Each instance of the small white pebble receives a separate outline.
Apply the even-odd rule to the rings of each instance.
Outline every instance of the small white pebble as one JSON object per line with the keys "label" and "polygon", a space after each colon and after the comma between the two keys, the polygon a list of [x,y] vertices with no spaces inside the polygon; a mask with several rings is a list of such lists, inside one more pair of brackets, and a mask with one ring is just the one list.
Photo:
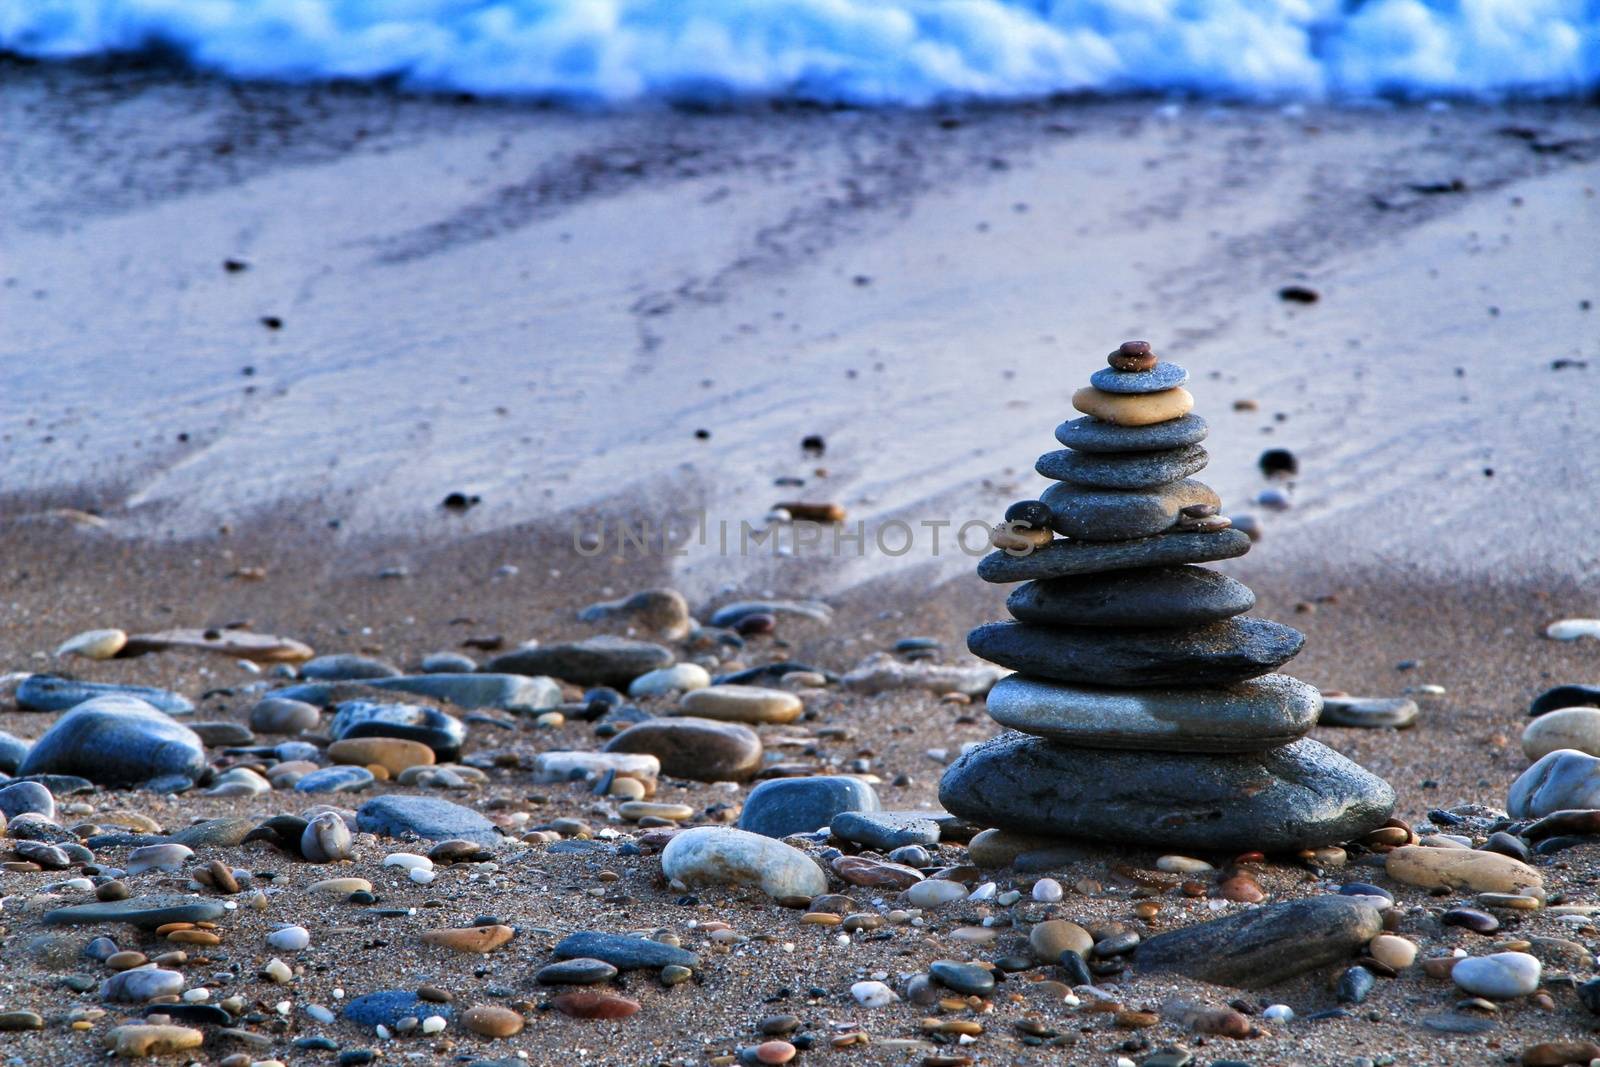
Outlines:
{"label": "small white pebble", "polygon": [[288,926],[269,933],[266,938],[267,943],[274,948],[287,951],[299,951],[308,947],[310,943],[310,934],[305,928],[298,926]]}
{"label": "small white pebble", "polygon": [[1051,903],[1061,901],[1064,895],[1063,887],[1057,880],[1050,878],[1042,878],[1035,883],[1032,889],[1032,897],[1035,901]]}
{"label": "small white pebble", "polygon": [[381,1040],[389,1040],[392,1036],[391,1032],[384,1024],[377,1024],[375,1027],[375,1034]]}
{"label": "small white pebble", "polygon": [[446,1026],[446,1021],[442,1016],[436,1015],[431,1015],[422,1021],[421,1028],[424,1034],[435,1034],[444,1030]]}
{"label": "small white pebble", "polygon": [[1290,1022],[1296,1015],[1292,1008],[1284,1004],[1273,1004],[1265,1009],[1262,1014],[1265,1019],[1277,1022]]}
{"label": "small white pebble", "polygon": [[339,999],[343,999],[345,995],[345,990],[341,987],[337,987],[332,990],[332,997],[337,1000]]}
{"label": "small white pebble", "polygon": [[435,880],[437,876],[436,872],[430,869],[417,868],[409,869],[408,876],[414,883],[425,885],[430,884]]}
{"label": "small white pebble", "polygon": [[336,1019],[334,1013],[327,1008],[320,1005],[310,1005],[305,1008],[306,1013],[318,1022],[325,1024],[332,1024]]}
{"label": "small white pebble", "polygon": [[886,1007],[898,999],[895,993],[881,981],[864,981],[855,983],[850,988],[851,994],[858,1004],[868,1008]]}
{"label": "small white pebble", "polygon": [[275,1006],[275,1010],[278,1014],[286,1016],[290,1013],[292,1006],[290,1001],[279,1001]]}
{"label": "small white pebble", "polygon": [[197,987],[184,991],[181,998],[184,1002],[191,1003],[200,1003],[209,1000],[210,992],[208,988],[202,987]]}
{"label": "small white pebble", "polygon": [[987,901],[995,898],[999,889],[995,882],[985,882],[972,891],[968,898],[972,901]]}
{"label": "small white pebble", "polygon": [[387,855],[382,863],[384,867],[398,866],[411,870],[419,869],[432,870],[434,866],[433,862],[428,857],[412,853],[401,852]]}

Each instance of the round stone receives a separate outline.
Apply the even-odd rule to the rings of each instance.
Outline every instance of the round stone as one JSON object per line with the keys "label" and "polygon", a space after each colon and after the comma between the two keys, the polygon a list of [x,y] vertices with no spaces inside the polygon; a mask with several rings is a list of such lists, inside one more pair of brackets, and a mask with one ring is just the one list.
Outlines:
{"label": "round stone", "polygon": [[1072,399],[1073,407],[1087,416],[1122,426],[1142,426],[1174,420],[1188,414],[1194,405],[1193,397],[1187,390],[1177,387],[1154,393],[1132,394],[1109,393],[1089,386],[1075,392]]}
{"label": "round stone", "polygon": [[1227,619],[1250,610],[1257,601],[1251,589],[1220,572],[1194,566],[1179,566],[1122,570],[1042,580],[1021,585],[1008,596],[1007,609],[1019,621],[1044,625],[1103,627],[1187,627]]}
{"label": "round stone", "polygon": [[9,784],[0,789],[0,815],[6,820],[13,820],[24,814],[37,814],[52,822],[56,817],[56,806],[53,794],[43,785],[37,782],[25,781]]}
{"label": "round stone", "polygon": [[925,880],[909,887],[904,894],[906,901],[914,907],[928,909],[935,908],[959,900],[965,900],[969,892],[961,883],[945,879],[934,878]]}
{"label": "round stone", "polygon": [[269,946],[284,951],[301,951],[310,946],[310,934],[304,927],[296,926],[288,926],[273,931],[267,935],[266,940]]}
{"label": "round stone", "polygon": [[1130,689],[1065,684],[1014,674],[998,682],[987,698],[988,714],[1003,726],[1073,745],[1100,748],[1211,752],[1246,752],[1278,747],[1305,735],[1315,725],[1322,698],[1316,689],[1285,675],[1273,674],[1221,688]]}
{"label": "round stone", "polygon": [[1565,749],[1575,750],[1589,756],[1600,756],[1600,708],[1584,707],[1579,706],[1551,711],[1532,720],[1523,731],[1521,742],[1524,753],[1531,760],[1537,760],[1558,750]]}
{"label": "round stone", "polygon": [[974,655],[1010,669],[1043,678],[1081,684],[1135,687],[1225,685],[1267,673],[1299,653],[1305,637],[1296,630],[1270,620],[1243,616],[1190,629],[1174,630],[1100,630],[1088,628],[1049,628],[1009,621],[984,624],[968,634],[968,648]]}
{"label": "round stone", "polygon": [[798,718],[804,709],[799,697],[789,691],[742,685],[716,685],[685,693],[679,703],[679,713],[706,719],[757,724],[786,724]]}
{"label": "round stone", "polygon": [[1109,366],[1093,373],[1090,378],[1091,386],[1104,393],[1137,395],[1157,393],[1184,385],[1188,379],[1188,373],[1181,365],[1168,362],[1158,362],[1149,369],[1129,372]]}
{"label": "round stone", "polygon": [[1030,530],[1040,530],[1048,526],[1051,518],[1048,506],[1037,500],[1015,502],[1007,508],[1003,516],[1007,523],[1013,523]]}
{"label": "round stone", "polygon": [[197,779],[207,768],[203,743],[194,732],[143,701],[123,696],[101,696],[82,703],[62,717],[33,745],[19,770],[19,775],[52,774],[79,775],[101,785],[129,786],[167,775]]}
{"label": "round stone", "polygon": [[850,988],[852,998],[861,1006],[869,1009],[885,1007],[899,999],[888,986],[880,981],[869,980],[854,983]]}
{"label": "round stone", "polygon": [[1373,939],[1368,946],[1368,953],[1379,962],[1396,971],[1403,970],[1412,965],[1416,958],[1418,949],[1415,943],[1403,937],[1384,933]]}
{"label": "round stone", "polygon": [[642,1007],[638,1002],[618,995],[593,991],[579,991],[559,995],[552,1000],[553,1006],[562,1013],[573,1017],[589,1019],[617,1019],[629,1017]]}
{"label": "round stone", "polygon": [[1529,995],[1537,990],[1542,970],[1541,962],[1532,955],[1522,952],[1501,952],[1481,957],[1469,957],[1461,960],[1450,970],[1450,978],[1458,987],[1471,994],[1492,999],[1508,999]]}
{"label": "round stone", "polygon": [[1562,810],[1591,810],[1600,808],[1600,759],[1574,749],[1557,749],[1542,756],[1513,782],[1508,793],[1507,812],[1514,818],[1537,818]]}
{"label": "round stone", "polygon": [[152,965],[119,972],[100,984],[100,995],[103,1000],[122,1003],[144,1003],[158,997],[176,996],[183,991],[184,981],[182,973],[159,969]]}
{"label": "round stone", "polygon": [[62,643],[55,651],[56,658],[73,655],[93,660],[104,660],[112,658],[127,644],[128,635],[120,629],[97,629],[79,633]]}
{"label": "round stone", "polygon": [[662,871],[667,877],[687,887],[706,886],[755,886],[774,899],[817,896],[827,891],[827,879],[820,867],[806,854],[780,841],[742,830],[720,827],[702,827],[683,831],[673,837],[661,854]]}
{"label": "round stone", "polygon": [[1143,426],[1121,426],[1094,418],[1079,418],[1062,423],[1055,431],[1056,438],[1062,445],[1080,452],[1101,453],[1122,453],[1166,450],[1198,444],[1206,438],[1209,428],[1205,420],[1198,415],[1188,414],[1180,418]]}
{"label": "round stone", "polygon": [[630,726],[607,743],[604,752],[647,754],[658,758],[661,774],[700,781],[742,781],[751,777],[761,766],[763,749],[760,737],[745,724],[680,716],[646,721]]}
{"label": "round stone", "polygon": [[996,551],[984,557],[977,566],[979,577],[988,582],[1005,583],[1138,568],[1199,563],[1233,558],[1248,553],[1251,541],[1247,534],[1236,528],[1214,531],[1169,532],[1124,542],[1087,542],[1059,539],[1024,552]]}
{"label": "round stone", "polygon": [[455,651],[441,651],[424,655],[419,664],[420,670],[426,674],[469,674],[477,671],[477,663],[469,656]]}
{"label": "round stone", "polygon": [[462,1013],[462,1024],[469,1031],[480,1036],[497,1039],[509,1038],[520,1032],[524,1026],[524,1019],[520,1014],[508,1008],[494,1005],[479,1005],[468,1009]]}
{"label": "round stone", "polygon": [[963,995],[985,995],[993,991],[995,984],[993,974],[987,969],[978,965],[950,960],[937,960],[930,965],[929,973],[941,985]]}
{"label": "round stone", "polygon": [[1029,947],[1036,958],[1042,963],[1054,963],[1060,959],[1062,952],[1071,950],[1086,958],[1094,944],[1094,939],[1083,927],[1069,921],[1057,919],[1038,923],[1029,931]]}
{"label": "round stone", "polygon": [[1147,489],[1186,478],[1207,466],[1208,454],[1204,448],[1195,445],[1175,449],[1117,454],[1092,453],[1069,450],[1053,451],[1040,456],[1035,465],[1036,472],[1044,477],[1080,486],[1115,489]]}
{"label": "round stone", "polygon": [[1352,840],[1386,823],[1396,798],[1389,785],[1337,753],[1308,738],[1258,754],[1165,753],[1063,748],[1041,738],[1007,732],[966,752],[946,771],[938,793],[946,809],[975,823],[1045,836],[1071,837],[1197,852],[1292,851]]}
{"label": "round stone", "polygon": [[1052,510],[1052,528],[1065,536],[1082,541],[1125,541],[1158,534],[1175,526],[1181,509],[1197,505],[1220,506],[1220,499],[1210,487],[1192,479],[1184,479],[1151,489],[1137,490],[1088,489],[1062,482],[1050,486],[1040,497]]}
{"label": "round stone", "polygon": [[756,1062],[763,1065],[780,1065],[788,1063],[793,1060],[797,1053],[796,1047],[788,1042],[780,1040],[765,1041],[753,1049],[753,1056]]}
{"label": "round stone", "polygon": [[807,777],[772,779],[757,784],[747,797],[739,818],[739,828],[773,838],[781,838],[797,833],[809,833],[829,826],[836,816],[844,812],[877,811],[881,804],[871,785],[858,778],[843,776],[815,776]]}

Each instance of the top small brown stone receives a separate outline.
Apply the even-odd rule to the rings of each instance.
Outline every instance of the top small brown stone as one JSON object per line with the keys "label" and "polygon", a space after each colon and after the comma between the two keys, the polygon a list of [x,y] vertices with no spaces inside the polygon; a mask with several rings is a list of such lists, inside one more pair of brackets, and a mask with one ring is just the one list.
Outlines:
{"label": "top small brown stone", "polygon": [[1116,370],[1126,372],[1141,372],[1153,369],[1158,362],[1158,358],[1151,349],[1148,341],[1126,341],[1107,357],[1109,365]]}

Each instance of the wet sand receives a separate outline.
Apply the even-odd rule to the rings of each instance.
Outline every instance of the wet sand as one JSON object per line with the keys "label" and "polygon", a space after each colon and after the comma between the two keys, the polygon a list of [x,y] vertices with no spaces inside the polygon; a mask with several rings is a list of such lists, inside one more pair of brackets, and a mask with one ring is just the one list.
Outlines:
{"label": "wet sand", "polygon": [[[51,669],[50,648],[82,628],[249,625],[332,651],[366,651],[405,664],[473,637],[550,640],[595,632],[573,618],[583,604],[662,583],[684,589],[696,611],[753,595],[826,596],[834,624],[786,623],[745,650],[747,663],[787,656],[840,672],[904,636],[934,636],[962,663],[964,630],[1000,613],[1004,590],[982,586],[964,556],[643,559],[574,549],[575,517],[653,518],[669,507],[755,521],[778,499],[837,500],[863,521],[987,518],[1041,485],[1028,469],[1083,376],[1122,337],[1146,335],[1189,370],[1212,430],[1207,478],[1235,514],[1266,484],[1253,466],[1262,447],[1288,446],[1302,461],[1289,512],[1260,515],[1266,534],[1250,555],[1221,568],[1253,585],[1263,614],[1307,633],[1292,673],[1322,687],[1381,697],[1431,683],[1418,726],[1405,732],[1317,729],[1313,735],[1391,781],[1410,824],[1437,808],[1505,804],[1528,699],[1551,684],[1597,681],[1593,645],[1539,637],[1553,617],[1594,615],[1594,324],[1597,120],[1579,107],[1304,113],[1092,102],[942,115],[813,112],[583,116],[352,90],[238,87],[150,72],[9,68],[0,98],[0,178],[17,210],[0,219],[5,496],[0,507],[0,671]],[[949,929],[1000,910],[961,904],[922,929],[846,946],[760,898],[715,890],[681,904],[650,856],[605,860],[513,850],[492,889],[456,868],[421,888],[377,867],[396,842],[366,841],[339,871],[291,862],[258,844],[200,855],[283,875],[268,910],[225,919],[224,948],[188,977],[263,1007],[432,981],[466,1004],[528,1001],[529,1029],[507,1042],[411,1038],[388,1056],[527,1055],[531,1063],[693,1063],[754,1040],[762,1016],[793,1011],[820,1041],[802,1060],[905,1064],[929,1052],[825,1046],[852,1022],[879,1039],[919,1036],[923,1008],[859,1009],[849,983],[960,953]],[[1588,1034],[1592,1019],[1559,984],[1554,1012],[1516,1002],[1482,1035],[1439,1035],[1420,1026],[1461,994],[1414,971],[1380,986],[1352,1018],[1293,1024],[1242,1044],[1159,1025],[1148,1040],[1258,1064],[1497,1063],[1536,1041]],[[981,707],[837,693],[793,734],[844,725],[853,736],[781,751],[800,760],[869,758],[887,807],[932,804],[941,767],[926,754],[993,734]],[[641,1012],[622,1023],[588,1023],[541,1011],[529,976],[568,930],[676,928],[707,959],[698,982],[671,990],[630,978]],[[1006,984],[969,1055],[989,1063],[1112,1062],[1136,1034],[1031,998],[1025,981]],[[36,958],[45,873],[5,873],[4,959],[19,962],[0,1008],[58,1016],[99,1001],[54,987],[59,974],[103,969]],[[254,677],[225,660],[166,655],[66,667],[88,679],[170,685],[202,703],[198,718],[246,720]],[[1055,906],[1074,921],[1118,918],[1145,932],[1210,916],[1206,903],[1165,891],[1153,926],[1136,922],[1123,865],[1148,874],[1154,853],[1100,850],[1054,875],[1108,887]],[[198,816],[302,811],[312,800],[289,793],[242,800],[98,793],[85,799],[97,813],[132,807],[175,830]],[[616,827],[579,788],[539,787],[507,768],[465,803]],[[523,933],[482,962],[422,947],[416,934],[492,912]],[[417,916],[369,923],[357,907],[316,903],[299,888],[331,873],[361,875]],[[83,1063],[121,1009],[79,1034],[58,1026],[6,1039],[30,1063]],[[473,730],[470,752],[599,747],[589,726]],[[313,930],[292,990],[257,981],[269,921]],[[1443,900],[1394,886],[1424,955],[1491,940],[1437,924]],[[1597,851],[1587,844],[1540,862],[1550,888],[1590,903]],[[1117,985],[1127,1004],[1155,1004],[1172,994],[1223,1004],[1239,993],[1139,975]],[[354,1027],[317,1025],[296,1010],[289,1025],[257,1024],[286,1063],[311,1058],[286,1042],[316,1032],[360,1046]],[[1323,972],[1260,995],[1306,1014],[1336,1006]],[[1322,883],[1290,861],[1257,870],[1275,900],[1320,892]],[[1077,1040],[1071,1051],[1026,1048],[1011,1027],[1028,1010]],[[1508,923],[1506,936],[1596,937],[1537,912]],[[737,796],[671,781],[659,797],[705,808]],[[720,919],[754,940],[714,950],[691,923]],[[55,716],[0,710],[0,728],[36,738]],[[464,515],[437,506],[453,490],[484,498]],[[603,867],[621,875],[612,899],[588,894]],[[1280,301],[1288,283],[1322,294],[1311,306]],[[206,977],[233,963],[242,977],[225,989]],[[798,447],[813,432],[828,440],[821,460]]]}

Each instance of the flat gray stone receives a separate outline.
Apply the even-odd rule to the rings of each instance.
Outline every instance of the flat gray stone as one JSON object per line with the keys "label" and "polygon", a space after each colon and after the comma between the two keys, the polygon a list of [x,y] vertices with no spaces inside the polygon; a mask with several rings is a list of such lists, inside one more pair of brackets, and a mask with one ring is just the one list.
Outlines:
{"label": "flat gray stone", "polygon": [[1110,453],[1151,451],[1184,447],[1200,443],[1208,435],[1208,425],[1202,417],[1191,413],[1177,419],[1136,427],[1121,426],[1087,416],[1062,423],[1055,431],[1056,439],[1066,447],[1085,452]]}
{"label": "flat gray stone", "polygon": [[1007,598],[1007,610],[1019,621],[1044,625],[1157,628],[1194,626],[1224,620],[1251,610],[1257,599],[1247,586],[1217,571],[1191,566],[1181,566],[1114,571],[1042,580],[1021,585]]}
{"label": "flat gray stone", "polygon": [[361,1026],[374,1027],[380,1025],[392,1029],[405,1018],[423,1019],[430,1015],[438,1015],[447,1020],[454,1019],[454,1008],[449,1004],[422,1000],[415,991],[394,989],[377,991],[356,997],[348,1002],[341,1012],[344,1019]]}
{"label": "flat gray stone", "polygon": [[1090,453],[1067,449],[1049,452],[1039,457],[1034,467],[1041,476],[1081,486],[1116,489],[1146,489],[1182,479],[1198,472],[1208,464],[1208,454],[1203,447],[1196,445],[1174,449],[1120,454]]}
{"label": "flat gray stone", "polygon": [[1184,479],[1151,489],[1135,490],[1091,489],[1060,482],[1048,487],[1039,499],[1051,509],[1053,529],[1067,537],[1089,541],[1123,541],[1163,533],[1176,523],[1180,508],[1198,504],[1220,507],[1220,498],[1208,485],[1192,479]]}
{"label": "flat gray stone", "polygon": [[559,959],[599,959],[621,970],[656,969],[670,965],[693,968],[698,966],[699,958],[695,953],[672,945],[640,937],[593,931],[583,931],[568,935],[554,947],[553,954]]}
{"label": "flat gray stone", "polygon": [[1237,528],[1210,532],[1172,532],[1125,542],[1083,542],[1058,539],[1044,546],[1019,555],[997,550],[980,560],[976,571],[981,579],[994,583],[1005,583],[1138,568],[1219,561],[1244,555],[1252,546],[1249,537]]}
{"label": "flat gray stone", "polygon": [[252,744],[256,740],[250,729],[242,724],[226,720],[220,721],[195,722],[187,724],[207,747],[220,747]]}
{"label": "flat gray stone", "polygon": [[1137,947],[1133,962],[1140,973],[1172,973],[1214,984],[1247,989],[1261,989],[1323,966],[1350,960],[1363,945],[1382,932],[1382,917],[1376,908],[1354,897],[1330,895],[1262,906],[1154,936]]}
{"label": "flat gray stone", "polygon": [[1320,724],[1326,726],[1361,728],[1405,728],[1414,724],[1419,714],[1418,705],[1411,699],[1402,697],[1383,698],[1325,697]]}
{"label": "flat gray stone", "polygon": [[584,640],[518,649],[497,656],[486,665],[485,671],[535,676],[550,676],[580,685],[605,685],[625,689],[633,679],[652,670],[672,665],[675,658],[670,650],[657,644],[606,635]]}
{"label": "flat gray stone", "polygon": [[[366,679],[362,683],[366,688],[394,692],[401,692],[447,701],[463,709],[492,708],[522,713],[533,713],[554,707],[561,702],[560,685],[550,677],[532,677],[515,674],[438,672],[426,674]],[[277,691],[273,697],[325,706],[339,699],[347,690],[333,683],[307,683]]]}
{"label": "flat gray stone", "polygon": [[870,784],[860,779],[846,776],[816,776],[774,779],[758,783],[746,798],[738,823],[740,829],[772,838],[781,838],[797,833],[810,833],[827,826],[842,812],[875,811],[880,807],[879,799]]}
{"label": "flat gray stone", "polygon": [[1322,700],[1316,688],[1285,675],[1269,674],[1253,680],[1219,688],[1130,689],[1072,685],[1013,674],[1000,681],[987,697],[989,715],[1005,727],[1072,745],[1099,748],[1185,752],[1250,752],[1281,746],[1304,736],[1316,723]]}
{"label": "flat gray stone", "polygon": [[982,624],[968,634],[968,648],[973,654],[1007,668],[1046,679],[1106,686],[1178,686],[1231,684],[1269,672],[1291,659],[1304,645],[1304,637],[1299,631],[1271,620],[1242,616],[1189,629],[1104,629],[1037,626],[1010,621]]}
{"label": "flat gray stone", "polygon": [[1387,783],[1315,740],[1303,739],[1283,747],[1255,754],[1209,754],[1142,752],[1062,747],[1040,738],[1009,731],[964,753],[946,771],[938,794],[944,808],[973,822],[1027,834],[1093,840],[1118,845],[1234,853],[1250,850],[1281,852],[1348,842],[1384,824],[1394,808],[1395,795]]}
{"label": "flat gray stone", "polygon": [[313,658],[300,666],[299,674],[302,678],[321,681],[342,681],[378,679],[399,676],[402,672],[395,666],[385,661],[355,654],[331,654]]}
{"label": "flat gray stone", "polygon": [[96,697],[73,708],[33,745],[19,770],[19,776],[42,774],[80,775],[100,785],[129,786],[172,774],[197,779],[207,766],[202,740],[192,730],[144,702],[121,694]]}
{"label": "flat gray stone", "polygon": [[1146,394],[1164,391],[1181,386],[1187,382],[1189,377],[1186,369],[1175,363],[1159,362],[1148,371],[1122,371],[1109,366],[1092,373],[1089,384],[1103,392],[1119,394]]}
{"label": "flat gray stone", "polygon": [[492,822],[474,810],[438,797],[400,794],[391,794],[368,800],[356,813],[357,830],[392,837],[399,837],[409,834],[430,841],[465,840],[488,847],[503,843],[504,839]]}
{"label": "flat gray stone", "polygon": [[296,792],[310,794],[352,792],[360,792],[372,786],[375,780],[374,775],[364,767],[354,766],[331,766],[313,771],[299,778],[293,787]]}
{"label": "flat gray stone", "polygon": [[85,682],[43,674],[37,674],[24,679],[15,691],[15,700],[20,709],[34,711],[56,711],[69,710],[95,698],[109,696],[137,699],[169,715],[181,715],[193,712],[193,704],[180,694],[154,687]]}
{"label": "flat gray stone", "polygon": [[169,922],[189,922],[212,921],[222,917],[226,911],[222,899],[176,894],[156,894],[116,901],[87,903],[54,909],[45,913],[42,921],[47,925],[79,925],[124,923],[151,930]]}
{"label": "flat gray stone", "polygon": [[940,842],[941,828],[939,820],[934,812],[902,811],[875,811],[871,812],[844,812],[835,817],[830,824],[830,832],[833,837],[882,851],[888,851],[909,845],[933,845]]}

